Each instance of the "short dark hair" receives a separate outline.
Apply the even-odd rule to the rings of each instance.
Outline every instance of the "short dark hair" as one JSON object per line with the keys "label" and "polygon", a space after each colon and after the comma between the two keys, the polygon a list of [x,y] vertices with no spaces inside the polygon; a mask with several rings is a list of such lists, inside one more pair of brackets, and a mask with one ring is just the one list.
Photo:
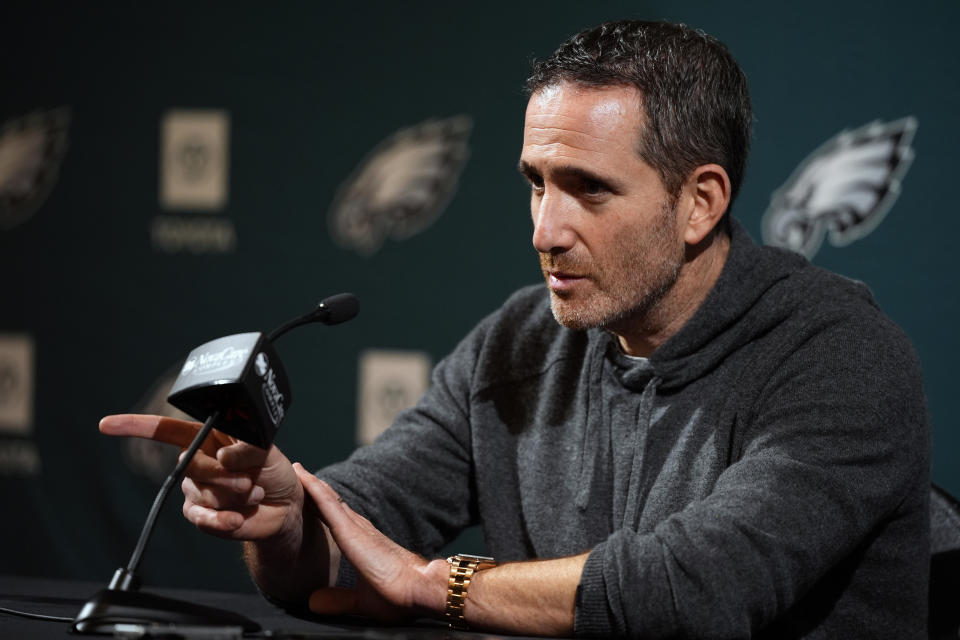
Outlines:
{"label": "short dark hair", "polygon": [[549,58],[534,61],[531,75],[526,82],[530,94],[548,86],[569,82],[589,87],[634,86],[640,91],[647,128],[640,142],[639,156],[658,171],[667,191],[678,196],[682,183],[697,166],[714,162],[725,169],[731,181],[731,203],[736,196],[743,179],[750,143],[752,119],[749,91],[745,75],[725,45],[715,38],[682,24],[626,20],[605,23],[578,33],[562,44]]}

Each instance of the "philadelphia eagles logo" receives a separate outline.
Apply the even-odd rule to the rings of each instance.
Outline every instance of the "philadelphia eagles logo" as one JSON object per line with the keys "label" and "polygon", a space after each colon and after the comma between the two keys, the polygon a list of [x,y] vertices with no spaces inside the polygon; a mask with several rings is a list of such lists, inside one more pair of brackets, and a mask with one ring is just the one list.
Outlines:
{"label": "philadelphia eagles logo", "polygon": [[374,254],[387,238],[402,240],[423,231],[440,216],[455,192],[460,175],[469,155],[468,140],[472,127],[472,119],[462,115],[440,120],[430,120],[396,132],[375,148],[341,187],[329,214],[330,231],[335,241],[343,247],[353,249],[364,255]]}
{"label": "philadelphia eagles logo", "polygon": [[63,155],[66,149],[67,129],[70,117],[68,108],[40,111],[5,122],[0,130],[0,229],[9,229],[25,221],[44,203],[55,182]]}
{"label": "philadelphia eagles logo", "polygon": [[764,241],[768,244],[787,248],[811,258],[817,253],[827,232],[833,246],[844,246],[869,234],[882,220],[899,196],[902,180],[915,157],[911,145],[917,126],[916,118],[907,117],[886,124],[876,121],[851,131],[843,131],[823,144],[800,164],[788,181],[773,194],[762,223]]}

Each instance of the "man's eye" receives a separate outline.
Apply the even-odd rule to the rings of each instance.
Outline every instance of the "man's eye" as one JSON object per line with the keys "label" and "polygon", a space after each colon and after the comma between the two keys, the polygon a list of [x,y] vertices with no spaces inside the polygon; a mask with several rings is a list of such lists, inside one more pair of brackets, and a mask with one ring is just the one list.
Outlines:
{"label": "man's eye", "polygon": [[588,195],[599,195],[607,191],[606,187],[602,182],[594,180],[585,180],[581,186],[582,192]]}
{"label": "man's eye", "polygon": [[533,190],[538,191],[543,190],[543,177],[536,175],[528,175],[528,180]]}

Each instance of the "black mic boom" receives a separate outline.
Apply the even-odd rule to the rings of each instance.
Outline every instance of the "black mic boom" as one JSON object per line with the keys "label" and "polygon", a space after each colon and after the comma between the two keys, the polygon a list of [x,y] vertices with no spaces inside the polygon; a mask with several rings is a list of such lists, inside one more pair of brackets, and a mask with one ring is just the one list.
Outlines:
{"label": "black mic boom", "polygon": [[299,317],[286,322],[270,333],[268,338],[271,342],[293,328],[310,323],[318,322],[328,325],[335,325],[349,320],[356,316],[359,310],[359,303],[357,297],[350,293],[340,293],[326,298],[319,303],[315,309]]}

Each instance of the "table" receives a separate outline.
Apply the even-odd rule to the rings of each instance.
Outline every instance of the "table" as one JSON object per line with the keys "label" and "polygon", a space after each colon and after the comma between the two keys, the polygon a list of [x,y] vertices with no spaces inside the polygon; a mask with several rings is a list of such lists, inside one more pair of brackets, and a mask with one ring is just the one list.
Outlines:
{"label": "table", "polygon": [[[243,635],[244,638],[303,639],[424,640],[499,638],[491,635],[449,630],[441,621],[425,620],[403,626],[383,626],[371,621],[352,618],[295,617],[272,605],[258,595],[193,590],[152,588],[146,587],[144,591],[241,613],[260,624],[265,631]],[[53,616],[74,618],[89,598],[106,586],[97,583],[9,576],[0,576],[0,607]],[[74,639],[82,637],[70,634],[68,623],[36,620],[0,613],[0,638],[26,640],[69,637]],[[139,637],[200,640],[224,640],[239,637],[233,632],[218,634],[209,630],[187,630],[179,634],[123,635],[115,637],[135,638]]]}

